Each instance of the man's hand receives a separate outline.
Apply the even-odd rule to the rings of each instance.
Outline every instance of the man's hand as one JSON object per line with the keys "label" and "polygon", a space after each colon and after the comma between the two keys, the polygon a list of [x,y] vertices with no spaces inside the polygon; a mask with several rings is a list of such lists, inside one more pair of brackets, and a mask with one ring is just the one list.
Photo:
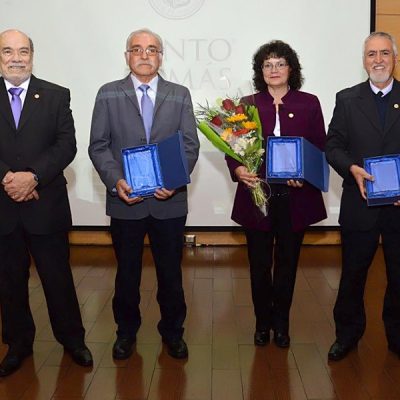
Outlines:
{"label": "man's hand", "polygon": [[175,192],[175,190],[168,190],[164,188],[160,188],[162,189],[157,189],[154,194],[154,198],[155,197],[160,200],[165,200],[171,197]]}
{"label": "man's hand", "polygon": [[235,174],[239,181],[244,183],[247,187],[252,188],[254,188],[256,183],[259,179],[256,174],[252,173],[251,174],[245,166],[238,166],[234,171]]}
{"label": "man's hand", "polygon": [[123,178],[117,181],[116,187],[117,193],[121,200],[122,200],[128,204],[133,204],[141,202],[144,199],[141,197],[135,197],[129,198],[128,196],[131,192],[132,194],[132,189]]}
{"label": "man's hand", "polygon": [[358,186],[361,195],[365,200],[367,199],[366,194],[365,180],[374,181],[374,177],[366,172],[365,169],[354,164],[350,167],[350,171],[352,174]]}
{"label": "man's hand", "polygon": [[29,201],[34,199],[35,200],[39,200],[39,195],[37,191],[35,190],[33,190],[33,192],[25,197],[25,199],[23,199],[24,202]]}
{"label": "man's hand", "polygon": [[13,178],[14,174],[13,172],[9,171],[8,171],[4,177],[1,183],[4,185],[6,185],[6,184],[11,182]]}
{"label": "man's hand", "polygon": [[38,200],[38,194],[33,195],[34,190],[38,184],[34,178],[34,174],[31,172],[15,172],[13,173],[9,171],[5,176],[2,181],[5,190],[8,195],[12,199],[17,202],[27,201],[37,197]]}

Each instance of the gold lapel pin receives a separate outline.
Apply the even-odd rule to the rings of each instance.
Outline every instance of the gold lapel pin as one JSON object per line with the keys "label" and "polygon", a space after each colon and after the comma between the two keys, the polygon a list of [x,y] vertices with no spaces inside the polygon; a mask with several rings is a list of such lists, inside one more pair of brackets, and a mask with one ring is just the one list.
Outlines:
{"label": "gold lapel pin", "polygon": [[400,108],[399,107],[399,104],[397,103],[395,103],[393,107],[396,109]]}
{"label": "gold lapel pin", "polygon": [[37,99],[41,96],[39,94],[35,94],[34,97],[36,99]]}
{"label": "gold lapel pin", "polygon": [[294,116],[294,114],[293,113],[289,113],[288,116],[289,118],[293,118]]}

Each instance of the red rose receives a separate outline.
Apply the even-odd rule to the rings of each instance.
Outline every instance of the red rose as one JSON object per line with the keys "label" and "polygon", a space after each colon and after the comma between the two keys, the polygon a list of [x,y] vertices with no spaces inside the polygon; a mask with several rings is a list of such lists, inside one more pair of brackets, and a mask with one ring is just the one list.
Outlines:
{"label": "red rose", "polygon": [[210,123],[213,124],[217,126],[221,126],[223,123],[223,122],[220,116],[218,115],[214,116],[211,120]]}
{"label": "red rose", "polygon": [[226,99],[222,101],[222,106],[225,110],[230,111],[234,109],[235,107],[235,106],[234,102],[230,99]]}
{"label": "red rose", "polygon": [[238,114],[245,114],[245,106],[243,104],[239,104],[239,105],[235,107],[235,113]]}
{"label": "red rose", "polygon": [[247,133],[250,131],[247,129],[243,128],[241,129],[233,132],[233,133],[235,136],[239,136]]}

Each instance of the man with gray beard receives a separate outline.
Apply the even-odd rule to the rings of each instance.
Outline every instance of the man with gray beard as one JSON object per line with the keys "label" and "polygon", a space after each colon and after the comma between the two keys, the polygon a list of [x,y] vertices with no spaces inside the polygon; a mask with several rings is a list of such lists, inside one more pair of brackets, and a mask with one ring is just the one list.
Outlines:
{"label": "man with gray beard", "polygon": [[382,314],[389,350],[400,357],[400,202],[389,205],[371,207],[367,205],[366,196],[365,181],[375,179],[363,169],[363,158],[400,153],[400,84],[393,76],[398,54],[394,37],[383,32],[375,32],[368,36],[364,43],[363,64],[369,77],[368,81],[337,93],[336,104],[327,135],[326,154],[328,161],[343,179],[343,185],[339,221],[341,228],[342,254],[342,272],[337,300],[334,309],[334,316],[336,327],[336,340],[329,350],[328,359],[334,362],[343,359],[357,344],[363,335],[366,327],[366,319],[363,296],[368,272],[381,237],[386,268],[387,284]]}

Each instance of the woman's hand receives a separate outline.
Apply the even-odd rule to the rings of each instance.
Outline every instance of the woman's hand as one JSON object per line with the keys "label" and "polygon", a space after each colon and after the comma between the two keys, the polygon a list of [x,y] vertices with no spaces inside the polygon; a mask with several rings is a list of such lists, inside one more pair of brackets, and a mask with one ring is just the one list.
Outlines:
{"label": "woman's hand", "polygon": [[302,188],[303,186],[303,182],[296,180],[291,179],[287,181],[287,185],[291,187],[298,188]]}
{"label": "woman's hand", "polygon": [[250,173],[246,167],[244,166],[238,166],[234,171],[235,174],[238,180],[239,181],[244,183],[247,187],[254,188],[256,183],[259,179],[257,175],[253,173]]}

